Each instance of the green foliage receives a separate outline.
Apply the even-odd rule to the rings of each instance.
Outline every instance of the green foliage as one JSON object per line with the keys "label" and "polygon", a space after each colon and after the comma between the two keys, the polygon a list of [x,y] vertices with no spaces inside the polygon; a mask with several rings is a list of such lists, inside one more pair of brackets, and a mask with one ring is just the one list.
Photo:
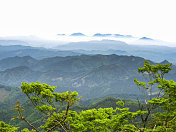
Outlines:
{"label": "green foliage", "polygon": [[[70,107],[76,102],[80,100],[80,98],[78,98],[78,93],[69,91],[62,93],[55,93],[54,91],[55,87],[52,87],[46,84],[42,84],[38,82],[36,83],[32,83],[30,84],[26,83],[22,83],[21,87],[22,91],[26,94],[35,107],[37,109],[41,112],[42,112],[47,116],[48,116],[46,120],[45,119],[45,124],[43,125],[39,128],[37,128],[27,121],[25,117],[23,115],[23,110],[19,102],[17,102],[15,108],[17,111],[19,116],[17,116],[26,122],[26,123],[36,131],[40,131],[41,128],[45,130],[46,131],[56,130],[56,128],[61,129],[65,131],[115,131],[127,130],[130,131],[135,131],[137,128],[133,125],[129,125],[130,121],[140,115],[145,114],[145,112],[139,111],[135,112],[131,112],[130,113],[129,108],[107,108],[91,109],[83,111],[82,110],[79,114],[78,112],[69,110]],[[60,112],[59,112],[57,107],[55,107],[55,103],[56,103],[59,102],[66,104],[66,109]],[[124,106],[124,102],[119,100],[116,104],[120,105],[122,107]]]}
{"label": "green foliage", "polygon": [[[62,93],[55,93],[54,90],[57,87],[51,87],[51,86],[44,83],[42,84],[38,82],[35,83],[33,82],[29,84],[27,83],[22,83],[21,88],[22,91],[24,92],[35,107],[37,109],[41,112],[45,114],[47,117],[45,125],[44,125],[40,127],[47,131],[50,131],[56,128],[56,127],[61,128],[66,131],[68,129],[67,126],[68,122],[67,124],[68,111],[71,106],[76,102],[80,100],[81,96],[79,99],[78,96],[79,96],[77,92],[73,92],[69,91]],[[15,109],[18,113],[18,118],[20,118],[25,121],[28,125],[37,131],[39,131],[39,129],[34,126],[26,120],[26,119],[23,115],[23,110],[21,107],[20,102],[19,104],[18,100],[15,106]],[[65,111],[59,112],[59,109],[54,104],[58,102],[62,103],[66,103],[66,107]]]}
{"label": "green foliage", "polygon": [[163,130],[165,127],[165,129],[169,129],[169,128],[173,130],[176,130],[176,82],[175,82],[172,80],[167,80],[163,79],[160,83],[161,86],[164,91],[163,97],[158,101],[158,100],[154,98],[151,103],[156,104],[158,104],[159,101],[160,107],[163,111],[164,110],[163,112],[159,112],[155,114],[154,118],[155,124],[163,126]]}
{"label": "green foliage", "polygon": [[133,119],[140,115],[144,114],[145,112],[138,111],[136,112],[129,112],[129,109],[127,108],[115,108],[117,109],[109,108],[99,108],[98,110],[96,109],[91,109],[84,111],[80,111],[82,112],[78,113],[74,111],[69,111],[70,117],[67,119],[70,121],[70,125],[72,129],[73,132],[81,131],[79,132],[86,131],[104,131],[108,132],[115,131],[123,131],[127,130],[132,132],[138,129],[133,125],[131,124],[127,124]]}
{"label": "green foliage", "polygon": [[[153,128],[155,128],[150,131],[171,131],[176,130],[176,104],[176,83],[172,80],[168,80],[164,79],[164,75],[169,72],[172,68],[171,69],[172,63],[163,65],[159,64],[155,65],[150,65],[149,61],[145,61],[144,67],[142,68],[138,68],[138,72],[142,73],[145,76],[147,73],[149,80],[147,83],[138,81],[135,78],[134,81],[143,92],[145,99],[145,108],[147,112],[144,118],[142,115],[141,118],[143,125],[143,131],[145,130],[146,124],[147,121],[151,112],[156,108],[160,108],[164,111],[156,113],[153,117],[153,120],[151,120],[153,124],[149,127]],[[141,104],[138,100],[140,109],[143,110],[144,108],[142,104]],[[154,95],[152,89],[153,91],[154,87],[157,92],[156,91]]]}
{"label": "green foliage", "polygon": [[0,121],[0,131],[3,132],[14,132],[19,129],[17,128],[19,127],[14,127],[10,125],[6,124],[2,121]]}
{"label": "green foliage", "polygon": [[76,112],[70,111],[71,117],[67,119],[71,120],[70,121],[70,125],[72,129],[73,132],[82,131],[109,131],[108,127],[110,126],[111,121],[113,114],[117,111],[112,109],[114,108],[103,108],[105,109],[99,108],[98,110],[94,109],[92,109],[80,112],[79,114]]}
{"label": "green foliage", "polygon": [[118,105],[119,106],[124,106],[124,102],[122,100],[115,103]]}

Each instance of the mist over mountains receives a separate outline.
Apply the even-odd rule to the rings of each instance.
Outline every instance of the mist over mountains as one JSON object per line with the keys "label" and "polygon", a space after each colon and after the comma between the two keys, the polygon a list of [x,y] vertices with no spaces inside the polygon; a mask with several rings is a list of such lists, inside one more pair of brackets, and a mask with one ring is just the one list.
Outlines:
{"label": "mist over mountains", "polygon": [[[52,49],[48,49],[41,47],[35,47],[19,45],[11,45],[3,46],[5,45],[0,45],[0,59],[3,59],[8,57],[21,56],[29,56],[39,59],[48,57],[61,56],[66,56],[81,55],[78,53],[76,53],[72,51],[64,51]],[[9,42],[5,40],[4,40],[5,43]]]}
{"label": "mist over mountains", "polygon": [[[44,83],[57,87],[54,91],[60,93],[68,91],[77,91],[82,98],[82,101],[86,104],[91,104],[98,99],[111,96],[111,97],[127,99],[135,99],[138,97],[142,99],[141,91],[134,82],[134,77],[141,81],[146,82],[142,75],[138,74],[138,68],[143,66],[145,59],[149,60],[151,64],[156,65],[157,63],[166,64],[171,63],[176,64],[175,55],[176,57],[176,47],[170,47],[158,45],[159,41],[146,37],[136,39],[133,44],[125,41],[109,39],[109,37],[124,39],[135,39],[131,36],[124,36],[116,34],[97,34],[93,37],[98,39],[93,40],[81,41],[82,38],[88,38],[86,35],[79,33],[75,33],[69,36],[76,39],[81,38],[79,41],[63,42],[50,40],[50,41],[26,38],[11,39],[9,38],[0,40],[0,104],[1,120],[9,122],[10,120],[8,113],[12,113],[15,102],[18,100],[23,104],[27,104],[27,97],[21,92],[20,87],[22,82],[29,82],[27,83],[36,82]],[[173,70],[166,75],[165,78],[171,80],[176,80],[176,66],[172,65]],[[156,87],[154,86],[152,90],[152,94],[158,92]],[[57,37],[69,38],[64,34],[62,34]],[[102,105],[96,104],[100,107],[103,107],[104,99]],[[107,103],[111,105],[112,100]],[[23,123],[21,127],[24,127]],[[27,108],[32,108],[31,106]],[[28,116],[31,117],[32,114]]]}
{"label": "mist over mountains", "polygon": [[[137,39],[131,35],[111,34],[102,34],[98,33],[91,36],[99,39],[84,41],[80,41],[66,42],[50,40],[47,41],[35,38],[31,39],[28,37],[16,37],[12,39],[8,38],[0,40],[0,84],[16,86],[20,86],[22,82],[34,82],[38,81],[42,83],[46,83],[52,85],[56,85],[59,92],[67,90],[77,91],[86,98],[96,97],[98,92],[100,96],[107,96],[113,94],[139,94],[140,92],[133,82],[133,78],[140,78],[140,76],[137,72],[137,68],[144,65],[144,59],[150,60],[152,64],[160,63],[165,64],[170,62],[176,65],[175,55],[176,57],[176,47],[172,47],[162,46],[164,42],[146,37],[139,38]],[[69,37],[75,38],[87,38],[87,35],[80,33],[72,33]],[[176,74],[174,70],[166,78],[175,78]],[[136,40],[130,43],[120,40],[121,38],[125,39],[134,39]],[[64,34],[61,34],[57,37],[68,37],[68,36]],[[108,39],[110,38],[120,38],[119,40]],[[158,45],[159,42],[162,45]]]}
{"label": "mist over mountains", "polygon": [[176,57],[176,47],[171,47],[155,45],[142,45],[147,43],[151,44],[151,43],[155,44],[161,42],[145,37],[135,41],[134,44],[129,44],[125,42],[117,40],[110,40],[106,39],[100,40],[84,41],[63,43],[50,41],[41,41],[40,43],[43,45],[51,45],[50,48],[39,47],[29,46],[34,44],[33,42],[31,45],[31,41],[13,40],[1,40],[0,43],[0,59],[7,58],[5,57],[24,56],[30,56],[34,58],[40,59],[48,57],[61,56],[72,56],[84,54],[91,55],[99,54],[108,55],[112,54],[123,55],[132,56],[130,55],[142,57],[156,62],[160,62],[166,60],[175,64],[176,64],[175,55]]}

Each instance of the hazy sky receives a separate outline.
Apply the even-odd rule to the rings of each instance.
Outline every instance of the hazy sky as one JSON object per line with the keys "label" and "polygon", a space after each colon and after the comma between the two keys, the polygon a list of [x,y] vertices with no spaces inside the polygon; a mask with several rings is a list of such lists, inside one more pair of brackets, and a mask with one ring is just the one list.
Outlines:
{"label": "hazy sky", "polygon": [[139,37],[147,36],[148,37],[159,39],[167,41],[172,41],[176,42],[176,0],[0,0],[0,36],[36,35],[41,36],[50,36],[62,33],[66,34],[70,34],[76,32],[81,32],[88,35],[91,35],[95,33],[117,33],[126,35],[127,34],[133,35]]}

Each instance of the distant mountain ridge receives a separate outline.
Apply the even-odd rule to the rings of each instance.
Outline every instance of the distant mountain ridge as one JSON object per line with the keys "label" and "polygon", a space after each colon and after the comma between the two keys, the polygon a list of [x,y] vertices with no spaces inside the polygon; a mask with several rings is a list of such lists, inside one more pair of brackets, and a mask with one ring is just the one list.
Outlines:
{"label": "distant mountain ridge", "polygon": [[62,50],[80,50],[78,49],[85,50],[105,50],[103,51],[108,50],[110,50],[119,48],[123,46],[127,46],[128,45],[124,42],[112,40],[102,40],[100,41],[95,41],[79,42],[72,42],[65,45],[58,46],[55,48]]}
{"label": "distant mountain ridge", "polygon": [[[176,47],[159,46],[155,45],[141,45],[142,43],[151,44],[160,43],[160,41],[155,40],[145,37],[141,38],[146,40],[138,40],[131,44],[134,44],[132,45],[131,45],[122,41],[103,39],[104,40],[85,41],[75,42],[71,42],[66,44],[58,45],[54,48],[52,49],[37,47],[36,47],[17,45],[0,46],[0,59],[17,56],[30,56],[34,58],[39,59],[50,57],[61,56],[72,56],[84,54],[93,55],[97,54],[110,55],[110,54],[125,55],[132,56],[130,55],[142,57],[156,62],[160,62],[166,60],[175,64],[176,64],[175,55],[176,57]],[[13,42],[13,40],[11,40],[9,44]],[[145,39],[151,39],[149,40],[145,41],[147,40]],[[4,42],[8,42],[10,41],[6,41]],[[14,41],[15,45],[16,41]]]}
{"label": "distant mountain ridge", "polygon": [[8,46],[13,45],[27,45],[28,43],[24,41],[18,40],[0,40],[0,45]]}
{"label": "distant mountain ridge", "polygon": [[9,69],[14,67],[23,66],[30,66],[36,63],[38,61],[30,56],[18,57],[20,56],[14,56],[16,57],[11,57],[0,60],[0,71],[2,71],[6,69]]}
{"label": "distant mountain ridge", "polygon": [[133,36],[132,35],[128,35],[116,34],[107,34],[97,33],[92,36],[94,37],[113,37],[126,38],[133,38]]}
{"label": "distant mountain ridge", "polygon": [[109,37],[113,35],[111,34],[105,34],[97,33],[92,36],[97,37]]}
{"label": "distant mountain ridge", "polygon": [[[106,37],[104,38],[109,37],[122,38],[135,38],[131,35],[126,35],[118,34],[104,33],[106,34],[100,33],[96,33],[90,36],[87,35],[83,33],[79,32],[75,33],[73,33],[70,35],[69,36],[78,37],[82,36],[93,37]],[[60,34],[56,34],[59,36],[68,36],[68,35],[62,33]]]}
{"label": "distant mountain ridge", "polygon": [[[121,55],[125,55],[132,56],[130,55],[142,57],[156,62],[160,62],[164,60],[167,60],[175,64],[176,64],[176,58],[175,60],[176,52],[176,47],[159,46],[155,45],[139,45],[141,41],[142,42],[145,40],[139,40],[134,43],[138,43],[138,45],[130,45],[126,43],[121,41],[111,40],[103,40],[97,41],[97,40],[95,41],[87,41],[77,42],[73,42],[55,47],[56,49],[63,50],[73,51],[78,53],[85,54],[99,54],[99,53],[104,55],[113,54]],[[153,40],[148,40],[151,42],[157,43],[157,41]],[[123,54],[119,53],[118,51],[123,51]],[[116,54],[115,51],[117,51],[118,52]],[[145,41],[146,43],[149,41]],[[113,51],[113,52],[109,52],[109,51]]]}
{"label": "distant mountain ridge", "polygon": [[[141,78],[137,71],[138,67],[142,67],[144,63],[144,59],[140,57],[130,56],[120,56],[113,54],[115,55],[90,55],[92,56],[87,55],[75,56],[59,57],[46,58],[41,60],[37,60],[33,58],[29,57],[18,57],[6,58],[4,62],[0,63],[0,67],[4,67],[7,66],[7,68],[0,72],[0,83],[6,85],[20,86],[22,81],[29,82],[34,82],[38,81],[42,83],[46,83],[52,85],[57,86],[57,91],[62,92],[69,90],[74,91],[78,91],[79,94],[85,98],[88,98],[100,96],[104,96],[114,94],[122,94],[126,93],[133,94],[140,94],[140,92],[134,83],[133,78]],[[176,77],[176,72],[172,71],[168,76],[169,79]],[[9,60],[16,60],[16,63],[9,68],[10,62],[13,64],[13,61]],[[151,62],[152,65],[156,63]],[[22,64],[26,62],[26,65]],[[30,60],[30,62],[27,61]]]}
{"label": "distant mountain ridge", "polygon": [[147,37],[143,37],[138,40],[154,40],[152,39]]}
{"label": "distant mountain ridge", "polygon": [[69,56],[80,55],[80,53],[76,53],[72,51],[63,51],[51,49],[48,49],[40,47],[35,47],[20,45],[0,45],[0,59],[3,59],[8,57],[21,56],[21,57],[24,56],[30,56],[37,59],[40,59],[48,57],[63,56]]}
{"label": "distant mountain ridge", "polygon": [[85,34],[81,33],[74,33],[69,36],[87,36]]}

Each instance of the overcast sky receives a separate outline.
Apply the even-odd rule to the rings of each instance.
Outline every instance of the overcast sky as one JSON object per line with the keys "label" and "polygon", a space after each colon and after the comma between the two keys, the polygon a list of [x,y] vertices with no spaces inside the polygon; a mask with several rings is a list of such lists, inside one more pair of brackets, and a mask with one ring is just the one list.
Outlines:
{"label": "overcast sky", "polygon": [[127,34],[139,37],[143,37],[144,36],[148,37],[167,41],[176,42],[176,0],[0,0],[0,36],[7,36],[30,35],[34,35],[46,37],[49,36],[63,33],[66,34],[70,34],[76,32],[81,32],[88,35],[91,35],[95,33],[114,33],[127,35]]}

